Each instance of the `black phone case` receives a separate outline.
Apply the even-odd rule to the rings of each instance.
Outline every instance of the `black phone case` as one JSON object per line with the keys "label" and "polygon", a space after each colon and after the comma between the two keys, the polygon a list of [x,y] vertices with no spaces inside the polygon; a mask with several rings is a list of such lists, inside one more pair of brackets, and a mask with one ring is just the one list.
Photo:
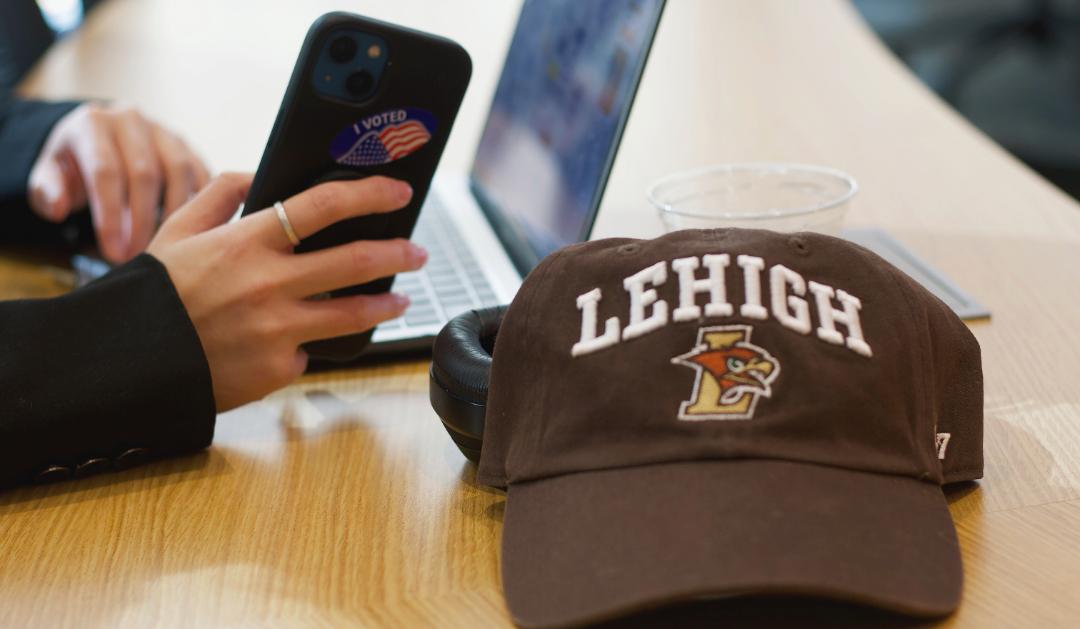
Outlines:
{"label": "black phone case", "polygon": [[[344,220],[304,239],[296,249],[297,253],[317,250],[359,240],[385,239],[410,236],[471,76],[471,58],[461,46],[448,39],[343,12],[326,13],[313,24],[306,37],[245,204],[244,214],[260,211],[324,181],[382,175],[408,181],[415,192],[410,203],[399,211]],[[376,35],[386,40],[388,59],[377,91],[366,101],[359,103],[340,101],[316,93],[311,81],[320,50],[335,31],[347,27]],[[347,166],[337,163],[330,149],[334,138],[369,115],[409,108],[429,111],[435,122],[430,139],[420,148],[396,161],[372,166]],[[372,336],[372,332],[307,343],[304,348],[312,358],[345,362],[359,357]],[[332,292],[332,296],[384,293],[391,288],[393,277]]]}

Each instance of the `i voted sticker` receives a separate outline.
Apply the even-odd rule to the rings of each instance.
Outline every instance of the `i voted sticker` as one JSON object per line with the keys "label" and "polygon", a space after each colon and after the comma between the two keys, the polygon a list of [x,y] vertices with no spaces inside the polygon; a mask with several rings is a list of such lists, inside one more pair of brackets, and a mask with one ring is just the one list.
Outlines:
{"label": "i voted sticker", "polygon": [[424,146],[432,137],[436,129],[435,117],[428,111],[416,108],[402,108],[390,110],[362,119],[339,133],[331,142],[331,155],[338,164],[355,167],[381,165],[404,158]]}

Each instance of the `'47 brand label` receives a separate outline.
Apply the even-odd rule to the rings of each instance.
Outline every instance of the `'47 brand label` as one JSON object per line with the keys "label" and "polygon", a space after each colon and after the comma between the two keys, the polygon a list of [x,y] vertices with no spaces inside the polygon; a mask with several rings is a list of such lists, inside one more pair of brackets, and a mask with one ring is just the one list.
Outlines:
{"label": "'47 brand label", "polygon": [[386,164],[408,156],[429,142],[436,130],[435,118],[429,111],[416,108],[400,108],[386,111],[361,119],[335,136],[331,143],[330,152],[337,164],[356,167]]}

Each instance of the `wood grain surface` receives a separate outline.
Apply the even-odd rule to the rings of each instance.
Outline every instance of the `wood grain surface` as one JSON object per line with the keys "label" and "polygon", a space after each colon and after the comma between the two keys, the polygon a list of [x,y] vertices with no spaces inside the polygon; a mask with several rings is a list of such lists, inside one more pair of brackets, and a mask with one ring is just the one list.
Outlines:
{"label": "wood grain surface", "polygon": [[[710,163],[779,160],[822,164],[849,171],[862,185],[847,224],[884,227],[992,309],[993,319],[971,325],[983,348],[986,389],[986,479],[948,492],[965,559],[965,603],[942,627],[1047,627],[1080,625],[1080,313],[1080,207],[983,136],[919,84],[882,46],[847,4],[839,0],[670,0],[604,201],[595,235],[657,236],[661,226],[642,195],[646,183],[668,172]],[[183,626],[236,625],[502,626],[508,624],[498,573],[503,494],[475,485],[473,468],[454,449],[428,405],[426,364],[420,360],[312,375],[267,399],[219,416],[215,445],[207,452],[109,476],[0,494],[0,626]],[[94,96],[128,100],[179,131],[218,169],[254,170],[306,26],[324,10],[347,9],[450,36],[471,51],[476,73],[442,166],[447,173],[467,170],[516,17],[518,3],[486,0],[366,2],[362,1],[108,0],[78,33],[56,46],[22,86],[24,93],[43,97]],[[917,623],[827,604],[728,602],[654,613],[638,622],[737,625],[910,626]],[[63,291],[65,271],[15,251],[0,254],[0,297],[43,296]]]}

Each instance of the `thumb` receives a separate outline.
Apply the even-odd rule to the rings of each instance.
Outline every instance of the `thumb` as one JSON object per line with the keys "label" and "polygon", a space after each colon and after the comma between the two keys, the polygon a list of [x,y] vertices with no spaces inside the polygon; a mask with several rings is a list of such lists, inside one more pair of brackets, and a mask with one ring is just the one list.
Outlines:
{"label": "thumb", "polygon": [[61,222],[73,211],[73,192],[70,188],[68,180],[59,162],[51,156],[47,156],[37,162],[31,172],[28,182],[28,199],[31,207],[40,217],[53,222]]}

